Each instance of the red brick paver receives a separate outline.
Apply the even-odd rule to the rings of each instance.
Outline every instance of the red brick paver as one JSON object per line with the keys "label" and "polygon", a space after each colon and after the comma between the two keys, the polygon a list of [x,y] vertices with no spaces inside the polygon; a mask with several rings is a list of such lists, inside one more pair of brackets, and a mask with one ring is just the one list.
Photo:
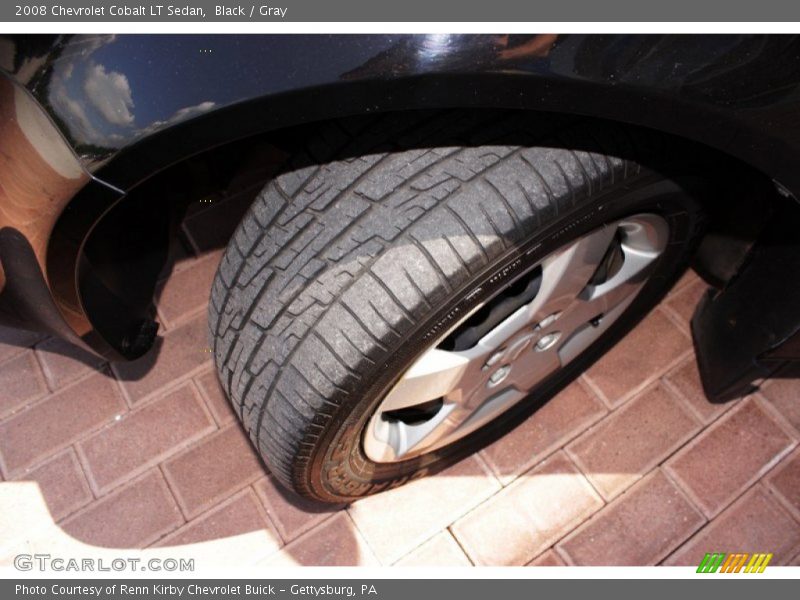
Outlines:
{"label": "red brick paver", "polygon": [[456,523],[452,528],[456,537],[476,564],[523,565],[535,557],[603,506],[603,501],[574,465],[562,452],[545,461]]}
{"label": "red brick paver", "polygon": [[33,400],[44,395],[47,389],[34,355],[32,351],[27,351],[0,365],[0,417],[10,414],[16,410],[27,405]]}
{"label": "red brick paver", "polygon": [[127,414],[104,429],[78,444],[78,449],[85,463],[87,472],[95,490],[100,493],[127,479],[166,458],[176,450],[215,430],[214,423],[204,404],[191,384],[185,384],[172,392]]}
{"label": "red brick paver", "polygon": [[316,503],[290,493],[270,476],[263,478],[254,484],[255,491],[263,503],[267,513],[276,527],[284,541],[290,542],[330,517],[338,508]]}
{"label": "red brick paver", "polygon": [[768,471],[783,456],[788,453],[796,443],[757,399],[750,398],[728,413],[696,438],[667,462],[667,469],[671,476],[680,482],[709,517],[713,517]]}
{"label": "red brick paver", "polygon": [[[237,550],[252,556],[256,555],[267,556],[271,554],[281,546],[281,541],[265,514],[263,508],[250,487],[242,491],[159,541],[157,546],[172,547],[211,541],[233,537],[237,537]],[[205,546],[206,551],[215,552],[213,546]],[[259,532],[254,536],[247,536],[253,532]]]}
{"label": "red brick paver", "polygon": [[698,565],[706,552],[713,551],[740,552],[773,552],[775,564],[786,564],[800,545],[800,524],[761,486],[756,486],[700,531],[664,562],[670,565]]}
{"label": "red brick paver", "polygon": [[498,491],[501,487],[478,457],[470,457],[444,471],[441,477],[421,479],[396,489],[360,500],[347,509],[356,525],[383,564],[390,564],[446,527],[471,508]]}
{"label": "red brick paver", "polygon": [[374,565],[379,564],[374,555],[346,512],[340,512],[325,521],[264,561],[264,566],[288,566],[299,565],[337,566]]}
{"label": "red brick paver", "polygon": [[146,546],[183,523],[183,519],[162,475],[157,469],[153,469],[143,476],[105,497],[64,521],[62,527],[67,534],[82,540],[91,540],[92,545],[116,548],[126,548]]}
{"label": "red brick paver", "polygon": [[695,308],[707,290],[707,286],[700,280],[693,280],[678,289],[674,290],[665,301],[664,306],[666,310],[676,315],[679,326],[688,333],[690,329],[689,323],[694,313]]}
{"label": "red brick paver", "polygon": [[773,564],[800,564],[800,381],[780,373],[748,399],[712,406],[704,396],[691,347],[688,320],[705,287],[693,273],[685,275],[660,306],[603,359],[507,436],[440,474],[345,507],[324,506],[298,498],[277,485],[251,447],[217,381],[208,346],[205,305],[209,283],[230,228],[250,198],[243,196],[196,207],[184,225],[185,245],[172,253],[179,262],[159,287],[156,298],[163,340],[156,351],[133,363],[109,365],[51,338],[0,327],[0,566],[21,549],[82,555],[88,552],[194,557],[202,565],[433,565],[696,564],[706,551],[774,552]]}
{"label": "red brick paver", "polygon": [[724,412],[734,406],[737,402],[730,402],[722,404],[716,404],[709,402],[703,391],[696,359],[692,354],[682,363],[674,369],[663,378],[664,383],[678,395],[686,399],[690,407],[704,424],[709,424],[717,418]]}
{"label": "red brick paver", "polygon": [[447,531],[443,531],[418,548],[412,551],[395,564],[399,566],[409,567],[454,566],[472,566],[471,562],[451,534]]}
{"label": "red brick paver", "polygon": [[126,410],[116,385],[105,373],[99,371],[42,401],[25,408],[0,423],[0,464],[6,475],[12,475],[24,468],[45,460],[54,453],[88,435],[102,425],[111,421]]}
{"label": "red brick paver", "polygon": [[794,453],[782,461],[767,478],[767,482],[769,486],[773,491],[777,499],[781,500],[783,503],[796,518],[800,520],[800,451],[795,451]]}
{"label": "red brick paver", "polygon": [[40,362],[49,387],[55,390],[85,374],[100,367],[103,363],[102,359],[93,355],[66,342],[55,338],[49,338],[36,345],[36,355]]}
{"label": "red brick paver", "polygon": [[508,483],[578,435],[608,412],[602,403],[582,382],[578,381],[570,385],[538,411],[520,426],[482,451],[483,456],[502,482]]}
{"label": "red brick paver", "polygon": [[222,389],[217,377],[216,371],[213,366],[209,366],[208,370],[198,375],[195,380],[201,392],[207,403],[208,407],[216,422],[221,427],[237,419],[233,409]]}
{"label": "red brick paver", "polygon": [[558,544],[558,550],[571,564],[586,565],[636,565],[656,563],[706,522],[700,512],[676,485],[660,471],[656,470],[612,503],[583,526]]}
{"label": "red brick paver", "polygon": [[651,470],[689,439],[700,427],[699,422],[683,404],[663,387],[657,385],[646,390],[567,447],[567,451],[595,487],[605,499],[610,500]]}
{"label": "red brick paver", "polygon": [[587,371],[587,378],[610,407],[616,408],[657,376],[663,373],[691,348],[691,339],[659,308],[650,313],[643,322],[592,367]]}
{"label": "red brick paver", "polygon": [[218,502],[264,475],[264,469],[260,460],[251,446],[246,436],[235,423],[205,438],[199,443],[164,463],[163,470],[180,505],[187,517],[191,517],[213,506]]}
{"label": "red brick paver", "polygon": [[784,417],[794,428],[796,431],[800,432],[800,379],[777,377],[766,382],[763,387],[762,394]]}
{"label": "red brick paver", "polygon": [[33,481],[38,484],[40,492],[46,503],[52,519],[57,521],[92,501],[93,496],[83,471],[74,450],[69,448],[50,459],[45,463],[24,475],[25,481]]}

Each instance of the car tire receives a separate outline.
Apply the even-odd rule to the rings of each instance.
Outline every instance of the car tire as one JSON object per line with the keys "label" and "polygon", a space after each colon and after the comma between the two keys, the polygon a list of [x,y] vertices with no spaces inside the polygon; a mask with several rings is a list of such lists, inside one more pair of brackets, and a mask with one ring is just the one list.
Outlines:
{"label": "car tire", "polygon": [[[292,163],[263,189],[230,241],[213,284],[209,324],[220,381],[242,423],[273,476],[305,497],[328,502],[348,502],[445,468],[508,432],[587,368],[650,311],[686,267],[702,231],[702,199],[714,190],[680,146],[656,134],[601,122],[514,114],[499,117],[450,112],[421,115],[404,114],[327,124],[295,154]],[[620,310],[617,304],[564,331],[541,367],[533,358],[547,333],[541,314],[520,329],[506,328],[509,339],[494,348],[523,357],[483,355],[469,364],[470,378],[454,397],[443,381],[419,379],[427,388],[411,385],[411,368],[432,356],[458,357],[514,316],[532,308],[554,261],[562,260],[558,277],[586,280],[570,291],[578,303],[638,259],[631,240],[638,227],[657,253],[626,285],[633,289]],[[503,394],[490,395],[504,367],[518,379],[503,390],[509,404],[494,412],[484,409]],[[576,263],[563,259],[564,253],[576,253],[591,238],[595,247]],[[443,409],[466,413],[468,403],[483,416],[442,417]],[[425,441],[424,429],[436,419],[436,442]],[[406,391],[399,404],[385,404],[399,388]],[[582,334],[585,338],[566,355],[562,349]]]}

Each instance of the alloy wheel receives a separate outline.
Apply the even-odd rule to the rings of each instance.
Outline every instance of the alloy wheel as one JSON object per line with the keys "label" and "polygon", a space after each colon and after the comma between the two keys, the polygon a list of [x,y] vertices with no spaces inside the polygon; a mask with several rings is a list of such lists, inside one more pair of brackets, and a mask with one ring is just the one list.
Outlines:
{"label": "alloy wheel", "polygon": [[567,365],[597,340],[626,310],[646,282],[653,266],[666,247],[669,231],[665,218],[648,213],[634,215],[605,225],[555,250],[456,324],[413,362],[378,406],[364,430],[363,447],[368,459],[380,463],[403,461],[451,444],[481,427],[526,398],[550,375]]}

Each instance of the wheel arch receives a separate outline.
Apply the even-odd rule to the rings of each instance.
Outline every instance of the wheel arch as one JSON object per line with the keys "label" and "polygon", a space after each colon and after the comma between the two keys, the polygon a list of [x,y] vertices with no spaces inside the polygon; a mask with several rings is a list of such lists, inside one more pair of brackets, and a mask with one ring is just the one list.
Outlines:
{"label": "wheel arch", "polygon": [[[769,180],[785,174],[782,184],[785,189],[800,189],[789,180],[789,171],[781,171],[790,150],[782,140],[767,139],[767,134],[747,128],[731,114],[714,107],[658,92],[623,86],[612,86],[595,81],[511,73],[451,73],[370,80],[347,81],[241,101],[163,129],[118,151],[93,172],[95,180],[78,193],[55,226],[49,248],[46,273],[57,304],[81,307],[88,327],[95,329],[100,321],[115,325],[99,336],[107,342],[95,349],[110,358],[129,359],[141,355],[154,341],[153,323],[144,306],[148,299],[136,293],[133,299],[117,294],[101,294],[102,298],[87,305],[81,298],[79,269],[85,243],[112,206],[134,206],[134,200],[163,181],[175,181],[171,174],[183,171],[198,173],[190,165],[204,157],[225,155],[228,148],[255,146],[272,135],[351,116],[426,109],[511,110],[571,115],[613,121],[651,129],[682,139],[698,142],[720,157],[738,159]],[[178,201],[159,204],[138,226],[165,232],[184,206]],[[140,289],[153,290],[158,261],[128,271]],[[753,151],[758,148],[770,148],[768,154]],[[178,197],[176,188],[167,192]]]}

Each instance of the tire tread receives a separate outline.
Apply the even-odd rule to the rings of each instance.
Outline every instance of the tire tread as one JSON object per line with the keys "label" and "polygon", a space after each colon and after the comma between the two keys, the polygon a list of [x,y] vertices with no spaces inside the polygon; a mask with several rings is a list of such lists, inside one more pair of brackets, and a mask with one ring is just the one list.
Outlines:
{"label": "tire tread", "polygon": [[[306,468],[320,434],[342,403],[358,392],[360,381],[426,313],[527,233],[590,198],[592,192],[639,172],[639,167],[624,158],[635,137],[615,126],[577,123],[572,120],[521,117],[479,118],[468,113],[448,112],[423,116],[401,115],[328,124],[296,157],[291,168],[264,187],[235,233],[223,257],[212,288],[209,323],[220,380],[244,426],[275,477],[294,489],[309,496]],[[572,139],[592,152],[572,151]],[[545,142],[563,138],[565,149]]]}

